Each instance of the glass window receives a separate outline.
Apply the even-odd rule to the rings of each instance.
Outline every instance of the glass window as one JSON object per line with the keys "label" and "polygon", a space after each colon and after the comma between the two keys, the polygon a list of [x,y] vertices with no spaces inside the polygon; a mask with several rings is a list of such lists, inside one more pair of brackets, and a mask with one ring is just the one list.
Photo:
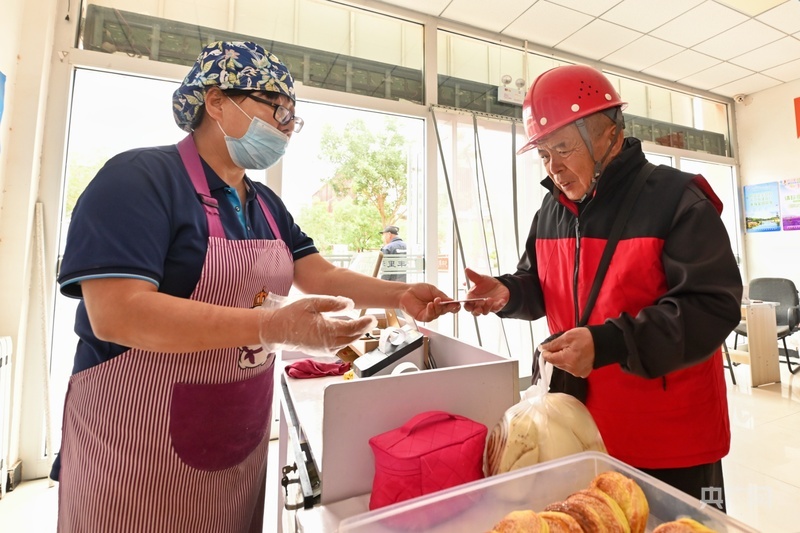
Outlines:
{"label": "glass window", "polygon": [[[483,274],[496,275],[515,271],[525,243],[533,217],[546,191],[539,183],[546,174],[534,150],[517,157],[514,152],[526,141],[520,124],[475,117],[469,114],[433,109],[437,119],[438,137],[444,155],[439,174],[439,242],[440,288],[456,297],[463,297],[468,289],[464,271],[465,266]],[[520,359],[520,375],[529,375],[534,338],[541,340],[547,336],[544,320],[533,322],[514,320],[503,320],[494,315],[476,317],[464,312],[439,319],[439,330],[447,332],[448,320],[452,320],[452,328],[459,338],[481,345],[490,351]]]}
{"label": "glass window", "polygon": [[568,64],[567,62],[558,60],[552,57],[543,56],[536,54],[530,53],[526,56],[528,65],[527,70],[528,74],[527,75],[527,86],[529,87],[536,78],[541,74],[555,67]]}
{"label": "glass window", "polygon": [[661,165],[661,164],[674,167],[674,161],[672,157],[666,155],[649,152],[644,151],[645,155],[648,161],[656,165]]}
{"label": "glass window", "polygon": [[[693,127],[694,125],[694,111],[693,107],[694,97],[687,94],[669,91],[672,112],[671,117],[671,121],[679,125]],[[699,125],[698,129],[702,129]]]}
{"label": "glass window", "polygon": [[628,103],[625,112],[628,114],[644,117],[649,117],[649,109],[647,89],[646,85],[640,82],[626,78],[612,76],[605,73],[609,78],[618,80],[618,87],[619,93],[623,100]]}
{"label": "glass window", "polygon": [[[484,84],[489,84],[489,62],[492,52],[497,53],[497,46],[483,41],[445,32],[438,33],[443,39],[448,60],[440,68],[440,73],[446,74],[452,77],[478,82]],[[491,81],[496,84],[500,82],[499,78]]]}
{"label": "glass window", "polygon": [[438,91],[438,104],[472,111],[518,118],[522,117],[521,108],[524,97],[533,80],[540,74],[557,66],[568,63],[550,57],[526,52],[522,50],[489,42],[445,31],[439,31],[437,35]]}
{"label": "glass window", "polygon": [[722,202],[723,206],[721,217],[726,228],[731,242],[731,246],[738,261],[741,265],[741,242],[738,222],[739,218],[738,193],[734,175],[734,170],[731,165],[711,163],[692,159],[681,158],[680,163],[681,170],[695,174],[702,174]]}
{"label": "glass window", "polygon": [[[281,197],[299,225],[311,237],[322,254],[339,266],[362,265],[366,261],[358,255],[374,257],[383,245],[381,231],[387,224],[400,227],[399,237],[405,242],[408,260],[402,264],[385,264],[386,269],[403,268],[408,282],[424,282],[424,220],[423,155],[424,123],[422,119],[399,116],[316,103],[303,102],[297,105],[305,120],[303,131],[293,137],[282,164]],[[364,269],[362,273],[372,274],[373,259]]]}
{"label": "glass window", "polygon": [[646,83],[640,81],[605,73],[617,88],[623,100],[628,103],[624,111],[627,128],[625,134],[642,140],[660,145],[723,156],[731,156],[728,133],[727,105]]}
{"label": "glass window", "polygon": [[698,151],[719,155],[725,155],[729,157],[733,157],[729,139],[728,106],[725,104],[697,97],[694,97],[694,106],[695,110],[694,115],[696,117],[695,128],[704,131],[703,140],[703,149]]}
{"label": "glass window", "polygon": [[185,3],[166,1],[156,6],[141,3],[113,1],[110,6],[90,2],[85,6],[80,45],[87,49],[185,65],[192,65],[203,45],[216,40],[249,40],[257,42],[277,55],[289,68],[296,80],[311,86],[389,99],[422,103],[423,30],[421,25],[395,18],[332,3],[309,0],[233,0],[212,5],[205,2],[200,10]]}
{"label": "glass window", "polygon": [[[438,45],[438,104],[485,113],[521,118],[521,103],[530,81],[526,79],[526,58],[523,51],[440,30],[437,35]],[[502,87],[508,87],[508,95],[513,99],[501,98],[499,91],[503,91]]]}
{"label": "glass window", "polygon": [[646,91],[647,99],[648,117],[665,122],[675,122],[673,119],[672,104],[670,95],[670,91],[656,86],[648,86]]}

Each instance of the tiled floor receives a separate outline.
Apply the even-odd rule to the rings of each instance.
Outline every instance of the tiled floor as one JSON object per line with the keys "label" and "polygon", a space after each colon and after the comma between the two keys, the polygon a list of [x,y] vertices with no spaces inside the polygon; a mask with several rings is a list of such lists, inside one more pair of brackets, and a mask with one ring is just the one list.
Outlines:
{"label": "tiled floor", "polygon": [[[729,515],[765,533],[800,533],[800,406],[800,374],[793,376],[781,364],[782,383],[753,388],[749,386],[749,367],[745,365],[734,367],[738,385],[732,385],[728,376],[729,403],[733,440],[730,454],[723,460]],[[15,532],[45,533],[55,531],[55,513],[57,506],[57,487],[49,488],[46,480],[37,480],[24,483],[0,501],[0,522],[2,531]],[[265,532],[273,532],[277,479],[277,467],[274,463],[277,453],[276,441],[272,441],[270,453],[272,475],[267,496],[267,512]]]}
{"label": "tiled floor", "polygon": [[800,533],[800,513],[797,508],[800,503],[800,373],[791,376],[785,363],[781,363],[781,383],[752,388],[746,384],[749,379],[749,367],[745,364],[734,368],[738,383],[734,387],[728,379],[729,392],[728,396],[732,434],[731,452],[723,461],[729,515],[766,533]]}

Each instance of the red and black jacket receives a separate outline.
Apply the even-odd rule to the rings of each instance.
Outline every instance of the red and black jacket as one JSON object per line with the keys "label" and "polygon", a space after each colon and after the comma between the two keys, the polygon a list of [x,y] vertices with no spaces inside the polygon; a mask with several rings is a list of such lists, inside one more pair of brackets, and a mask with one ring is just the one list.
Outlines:
{"label": "red and black jacket", "polygon": [[[731,445],[725,386],[720,347],[731,330],[739,323],[742,281],[720,214],[722,205],[704,178],[661,165],[651,173],[628,219],[588,322],[595,346],[594,369],[589,377],[586,403],[600,430],[610,454],[638,468],[677,468],[714,462],[726,455]],[[646,161],[639,140],[627,138],[619,155],[604,169],[591,200],[578,205],[560,194],[548,177],[542,184],[550,190],[534,220],[516,274],[498,277],[510,290],[511,298],[499,316],[532,320],[546,316],[551,333],[575,328],[589,293],[603,249],[628,187]]]}

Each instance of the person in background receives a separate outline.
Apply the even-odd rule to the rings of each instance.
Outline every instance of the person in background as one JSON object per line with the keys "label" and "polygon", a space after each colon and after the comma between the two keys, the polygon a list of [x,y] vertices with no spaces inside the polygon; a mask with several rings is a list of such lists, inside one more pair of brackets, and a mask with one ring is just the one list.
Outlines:
{"label": "person in background", "polygon": [[[380,251],[384,255],[406,254],[406,244],[399,236],[399,228],[393,225],[389,225],[384,228],[381,233],[384,244]],[[407,279],[406,272],[401,273],[386,273],[382,274],[381,279],[393,281],[398,281],[405,282]],[[393,264],[396,266],[402,262],[392,259]],[[400,266],[405,266],[405,261]]]}
{"label": "person in background", "polygon": [[[79,339],[64,409],[62,447],[50,476],[59,481],[58,531],[208,531],[227,532],[262,531],[265,479],[273,397],[274,350],[292,348],[315,354],[333,354],[374,326],[374,317],[349,320],[329,315],[357,306],[374,308],[401,307],[417,320],[429,321],[460,306],[439,303],[450,298],[431,285],[390,283],[336,267],[324,259],[272,189],[249,179],[244,169],[266,169],[281,159],[292,135],[301,131],[304,123],[295,113],[295,92],[291,74],[278,58],[253,42],[217,42],[207,45],[171,99],[174,119],[189,135],[177,145],[135,149],[111,158],[87,187],[74,208],[59,280],[62,293],[80,299],[74,327]],[[283,300],[292,286],[311,296],[295,300]]]}
{"label": "person in background", "polygon": [[488,301],[467,303],[464,308],[476,315],[491,313],[530,321],[545,316],[551,333],[564,334],[539,346],[544,359],[571,380],[586,379],[563,389],[582,399],[597,423],[609,454],[662,480],[676,488],[725,510],[722,460],[730,448],[729,420],[720,347],[734,326],[739,323],[742,280],[720,215],[722,204],[704,178],[661,165],[651,172],[634,204],[585,328],[578,327],[610,230],[625,195],[647,163],[640,140],[623,137],[622,100],[604,74],[586,65],[559,66],[540,75],[530,88],[523,106],[528,142],[519,152],[537,149],[548,176],[542,183],[548,191],[532,222],[525,249],[515,273],[492,278],[467,269],[466,274],[473,284],[468,298],[487,297]]}

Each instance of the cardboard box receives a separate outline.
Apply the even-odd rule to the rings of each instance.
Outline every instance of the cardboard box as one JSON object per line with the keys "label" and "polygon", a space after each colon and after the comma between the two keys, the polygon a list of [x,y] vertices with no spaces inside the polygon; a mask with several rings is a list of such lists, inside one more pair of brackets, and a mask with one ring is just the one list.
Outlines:
{"label": "cardboard box", "polygon": [[350,344],[350,348],[352,348],[360,357],[367,353],[378,348],[378,339],[372,338],[363,337],[357,340]]}

